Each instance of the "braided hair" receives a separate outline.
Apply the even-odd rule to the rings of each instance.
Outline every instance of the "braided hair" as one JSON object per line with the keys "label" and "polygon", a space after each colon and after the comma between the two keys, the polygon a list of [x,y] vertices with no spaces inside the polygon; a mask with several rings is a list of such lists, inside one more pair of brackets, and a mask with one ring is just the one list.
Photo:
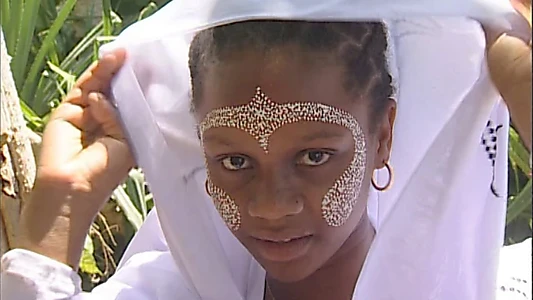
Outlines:
{"label": "braided hair", "polygon": [[262,20],[240,22],[207,29],[197,34],[191,44],[189,54],[189,65],[192,83],[192,110],[194,111],[201,96],[206,70],[209,66],[235,58],[237,53],[244,51],[257,51],[266,55],[270,52],[285,46],[296,46],[307,54],[328,55],[344,67],[345,72],[343,85],[347,92],[353,93],[357,98],[369,99],[372,110],[373,117],[378,117],[384,110],[388,99],[393,96],[394,90],[392,79],[388,68],[387,51],[388,43],[385,25],[381,22],[317,22]]}

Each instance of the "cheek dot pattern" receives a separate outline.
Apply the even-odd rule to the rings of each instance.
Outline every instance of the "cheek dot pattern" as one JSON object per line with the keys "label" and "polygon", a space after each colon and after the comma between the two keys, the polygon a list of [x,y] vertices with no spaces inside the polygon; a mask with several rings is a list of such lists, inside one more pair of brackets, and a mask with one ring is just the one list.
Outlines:
{"label": "cheek dot pattern", "polygon": [[[284,125],[300,122],[318,122],[342,126],[350,130],[354,141],[354,155],[349,165],[324,196],[321,207],[322,216],[328,225],[335,227],[342,226],[349,218],[361,189],[366,165],[366,146],[364,133],[356,119],[349,113],[335,107],[316,102],[292,102],[281,104],[274,102],[262,92],[261,88],[257,86],[256,93],[250,102],[245,105],[224,107],[215,109],[208,113],[199,126],[200,137],[202,141],[205,132],[212,128],[224,127],[240,129],[246,132],[256,140],[265,153],[268,153],[269,141],[273,133]],[[228,216],[232,213],[238,212],[235,204],[228,195],[219,188],[212,185],[213,196],[217,193],[221,197],[219,201],[225,205],[216,205],[226,222],[238,218]]]}
{"label": "cheek dot pattern", "polygon": [[[343,225],[349,218],[355,205],[360,192],[364,176],[366,161],[366,152],[364,143],[358,143],[358,139],[354,139],[355,145],[355,151],[354,156],[348,168],[343,173],[334,183],[332,187],[328,191],[324,197],[322,203],[322,215],[329,226],[338,227]],[[361,131],[360,138],[364,138]]]}
{"label": "cheek dot pattern", "polygon": [[231,197],[220,188],[214,185],[208,175],[207,184],[207,191],[213,200],[215,207],[228,227],[233,231],[239,230],[241,223],[241,217],[238,205],[231,199]]}

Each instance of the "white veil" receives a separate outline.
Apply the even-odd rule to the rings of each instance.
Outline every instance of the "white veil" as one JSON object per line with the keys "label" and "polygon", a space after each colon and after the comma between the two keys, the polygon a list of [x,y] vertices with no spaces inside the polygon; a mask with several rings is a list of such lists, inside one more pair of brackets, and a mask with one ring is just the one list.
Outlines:
{"label": "white veil", "polygon": [[[508,115],[490,81],[485,67],[484,36],[478,23],[466,17],[503,29],[511,28],[508,20],[516,13],[506,0],[219,0],[175,0],[153,16],[130,27],[102,51],[121,46],[128,50],[128,60],[114,82],[112,92],[138,162],[144,171],[156,201],[157,214],[153,213],[144,228],[134,240],[119,270],[109,283],[121,281],[124,290],[115,293],[119,299],[200,299],[220,300],[263,299],[264,271],[225,227],[204,190],[205,173],[202,153],[189,110],[190,82],[187,64],[189,43],[196,32],[212,26],[250,19],[276,19],[350,21],[386,18],[390,27],[392,54],[391,67],[398,83],[398,108],[391,162],[396,172],[394,187],[385,193],[373,193],[369,204],[370,212],[378,231],[354,293],[354,299],[407,299],[411,300],[494,299],[499,248],[502,244],[506,202],[506,152],[499,153],[493,167],[479,143],[489,117],[502,124],[504,133],[508,125]],[[146,272],[154,273],[152,286],[141,293],[127,290]],[[94,293],[106,291],[107,300],[110,285],[104,285]],[[503,134],[498,146],[506,150],[506,138]],[[157,243],[160,251],[150,253],[150,246]],[[491,183],[503,197],[491,193]],[[164,241],[153,236],[158,234],[163,233]]]}

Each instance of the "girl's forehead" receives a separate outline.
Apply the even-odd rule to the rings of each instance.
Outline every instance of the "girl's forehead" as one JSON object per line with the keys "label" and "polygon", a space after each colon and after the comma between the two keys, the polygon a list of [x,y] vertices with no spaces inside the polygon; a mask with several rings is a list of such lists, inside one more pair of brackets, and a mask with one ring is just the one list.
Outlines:
{"label": "girl's forehead", "polygon": [[241,59],[221,63],[209,68],[203,85],[200,111],[204,114],[221,107],[243,105],[250,103],[255,95],[257,86],[260,86],[270,99],[280,104],[294,102],[316,102],[347,110],[352,107],[355,101],[353,94],[348,92],[344,85],[345,79],[345,73],[343,68],[337,64],[327,63],[309,63],[308,60],[294,57],[278,57],[276,63],[256,58],[251,55],[244,55]]}
{"label": "girl's forehead", "polygon": [[268,152],[269,139],[273,133],[285,125],[301,122],[317,122],[338,125],[347,128],[352,134],[354,138],[364,140],[362,129],[354,116],[346,111],[326,104],[315,102],[297,102],[277,103],[273,101],[262,91],[261,87],[257,87],[255,95],[248,104],[236,106],[229,106],[215,109],[209,112],[201,122],[199,128],[200,133],[203,141],[204,133],[210,129],[215,128],[226,127],[239,129],[245,131],[257,140],[261,148],[266,152]]}

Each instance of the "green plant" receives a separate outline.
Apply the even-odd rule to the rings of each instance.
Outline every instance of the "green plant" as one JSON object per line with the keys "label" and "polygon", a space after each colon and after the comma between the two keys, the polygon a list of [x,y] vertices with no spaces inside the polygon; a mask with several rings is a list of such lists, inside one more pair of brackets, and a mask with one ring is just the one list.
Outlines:
{"label": "green plant", "polygon": [[117,203],[124,213],[129,222],[131,223],[135,230],[138,230],[146,218],[149,211],[153,206],[153,200],[150,194],[148,194],[146,187],[146,183],[144,178],[144,174],[138,169],[132,169],[125,183],[117,188],[113,193],[112,199]]}
{"label": "green plant", "polygon": [[506,227],[506,243],[511,244],[518,242],[528,237],[531,237],[532,225],[533,224],[531,211],[532,203],[532,170],[529,162],[530,154],[521,141],[517,132],[512,127],[509,134],[509,194],[507,210]]}
{"label": "green plant", "polygon": [[[11,66],[15,82],[21,99],[34,108],[35,98],[31,96],[34,95],[41,78],[41,73],[47,57],[53,49],[57,37],[61,28],[63,27],[77,0],[66,0],[61,7],[54,19],[50,21],[49,27],[46,28],[45,32],[37,32],[37,20],[41,21],[41,26],[47,21],[45,17],[50,17],[49,13],[38,18],[41,5],[41,1],[36,0],[18,1],[13,1],[3,0],[3,10],[6,9],[6,19],[2,19],[2,27],[6,32],[6,41],[9,54],[13,57]],[[47,3],[42,5],[50,7],[50,2]],[[43,113],[41,107],[36,112]],[[38,44],[35,43],[37,39]]]}

